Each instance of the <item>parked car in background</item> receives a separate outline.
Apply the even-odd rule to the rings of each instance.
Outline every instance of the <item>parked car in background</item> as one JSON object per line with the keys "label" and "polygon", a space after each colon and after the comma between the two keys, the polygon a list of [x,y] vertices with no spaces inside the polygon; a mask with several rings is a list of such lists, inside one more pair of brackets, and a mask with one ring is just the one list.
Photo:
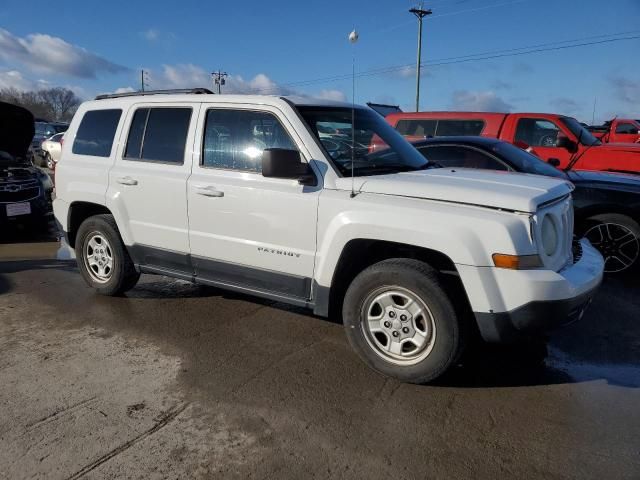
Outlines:
{"label": "parked car in background", "polygon": [[604,143],[640,143],[640,123],[635,120],[629,119],[622,119],[614,118],[613,120],[605,122],[603,125],[597,126],[589,126],[587,128],[593,135]]}
{"label": "parked car in background", "polygon": [[42,148],[42,142],[56,134],[65,132],[68,128],[68,124],[64,123],[43,121],[41,120],[35,120],[35,131],[30,148],[33,163],[37,166],[46,166],[46,161],[43,149]]}
{"label": "parked car in background", "polygon": [[575,216],[575,231],[578,236],[586,236],[605,258],[605,271],[611,273],[627,272],[638,268],[640,261],[640,176],[591,171],[558,170],[534,155],[523,150],[509,143],[494,139],[478,137],[441,137],[414,143],[415,147],[428,159],[446,168],[473,168],[515,172],[542,175],[570,180],[576,187],[573,193]]}
{"label": "parked car in background", "polygon": [[[349,343],[367,364],[379,372],[405,381],[421,383],[435,379],[458,361],[469,335],[479,332],[486,341],[502,342],[526,339],[581,317],[602,279],[604,259],[587,241],[573,242],[571,184],[563,179],[468,170],[461,173],[434,168],[378,114],[366,107],[299,97],[216,95],[202,90],[105,95],[79,106],[57,165],[55,215],[76,255],[79,271],[88,285],[104,295],[118,295],[134,287],[141,272],[160,274],[255,295],[312,309],[317,315],[342,317]],[[341,149],[345,134],[354,134],[363,147]],[[369,147],[374,136],[387,146],[376,152]]]}
{"label": "parked car in background", "polygon": [[34,122],[32,114],[26,109],[8,103],[0,102],[0,120],[3,127],[0,131],[0,233],[19,223],[31,226],[46,226],[52,210],[51,197],[53,186],[49,177],[40,169],[34,166],[28,158],[28,150],[34,131]]}
{"label": "parked car in background", "polygon": [[555,166],[562,168],[621,172],[640,174],[640,144],[604,144],[596,138],[574,118],[553,114],[521,113],[449,112],[419,112],[417,113],[392,113],[385,119],[410,141],[443,136],[476,135],[500,139],[525,148],[530,147],[536,155]]}
{"label": "parked car in background", "polygon": [[46,166],[50,169],[53,170],[60,157],[62,145],[65,133],[58,133],[43,141],[41,145],[42,155],[44,158]]}

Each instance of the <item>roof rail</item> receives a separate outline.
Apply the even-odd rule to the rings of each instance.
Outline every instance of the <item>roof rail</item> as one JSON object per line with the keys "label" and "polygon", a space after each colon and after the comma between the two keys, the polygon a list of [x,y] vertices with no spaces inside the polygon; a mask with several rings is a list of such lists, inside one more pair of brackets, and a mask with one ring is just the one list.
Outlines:
{"label": "roof rail", "polygon": [[163,94],[212,94],[213,92],[208,89],[204,88],[192,88],[190,89],[174,89],[160,90],[140,91],[119,93],[109,94],[102,94],[95,97],[95,100],[99,100],[106,99],[126,97],[135,96],[141,96]]}

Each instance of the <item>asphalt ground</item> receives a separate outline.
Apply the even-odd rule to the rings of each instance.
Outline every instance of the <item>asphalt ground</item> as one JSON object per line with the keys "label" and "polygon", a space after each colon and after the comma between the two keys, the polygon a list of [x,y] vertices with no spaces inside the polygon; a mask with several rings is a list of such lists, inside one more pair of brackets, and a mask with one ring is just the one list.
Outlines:
{"label": "asphalt ground", "polygon": [[550,341],[545,359],[518,348],[481,348],[434,385],[406,385],[372,372],[357,357],[346,342],[342,325],[284,305],[156,276],[143,276],[139,285],[122,298],[99,297],[82,282],[73,262],[55,260],[58,245],[52,228],[38,232],[22,231],[4,237],[0,244],[0,478],[273,478],[277,479],[324,478],[514,478],[639,479],[640,473],[640,282],[637,278],[607,279],[583,320],[556,333]]}

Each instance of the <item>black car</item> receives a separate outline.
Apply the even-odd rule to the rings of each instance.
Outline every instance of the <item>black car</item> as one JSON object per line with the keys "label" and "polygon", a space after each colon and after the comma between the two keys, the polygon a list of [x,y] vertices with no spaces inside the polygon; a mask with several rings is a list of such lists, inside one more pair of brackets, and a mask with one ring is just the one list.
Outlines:
{"label": "black car", "polygon": [[0,167],[0,232],[4,232],[10,229],[12,225],[19,223],[34,226],[46,226],[51,210],[51,196],[53,185],[49,176],[40,169],[34,166],[28,158],[28,150],[34,134],[34,120],[32,114],[26,109],[4,102],[0,102]]}
{"label": "black car", "polygon": [[511,144],[496,139],[480,137],[440,137],[414,143],[414,145],[429,161],[446,168],[476,168],[508,171],[557,177],[571,181],[576,187],[573,194],[575,215],[575,233],[580,236],[586,236],[605,258],[605,271],[609,273],[628,271],[640,265],[640,176],[591,171],[559,170],[546,163],[536,156]]}

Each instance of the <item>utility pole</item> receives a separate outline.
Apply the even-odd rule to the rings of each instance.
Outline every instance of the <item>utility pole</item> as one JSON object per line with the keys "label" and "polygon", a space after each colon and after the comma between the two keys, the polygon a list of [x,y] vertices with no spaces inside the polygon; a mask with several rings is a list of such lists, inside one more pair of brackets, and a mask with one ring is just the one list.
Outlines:
{"label": "utility pole", "polygon": [[146,72],[143,68],[141,71],[141,91],[143,92],[145,91],[145,87],[148,87],[149,86],[148,81],[148,72]]}
{"label": "utility pole", "polygon": [[408,11],[415,15],[418,19],[418,42],[417,53],[416,76],[416,112],[420,111],[419,110],[420,82],[421,70],[421,59],[422,37],[422,31],[423,19],[424,17],[432,14],[432,9],[424,10],[421,2],[420,7],[413,8]]}
{"label": "utility pole", "polygon": [[217,93],[221,95],[221,87],[226,84],[225,78],[229,75],[225,72],[223,72],[219,70],[216,72],[212,72],[211,74],[214,80],[214,84],[217,88]]}

